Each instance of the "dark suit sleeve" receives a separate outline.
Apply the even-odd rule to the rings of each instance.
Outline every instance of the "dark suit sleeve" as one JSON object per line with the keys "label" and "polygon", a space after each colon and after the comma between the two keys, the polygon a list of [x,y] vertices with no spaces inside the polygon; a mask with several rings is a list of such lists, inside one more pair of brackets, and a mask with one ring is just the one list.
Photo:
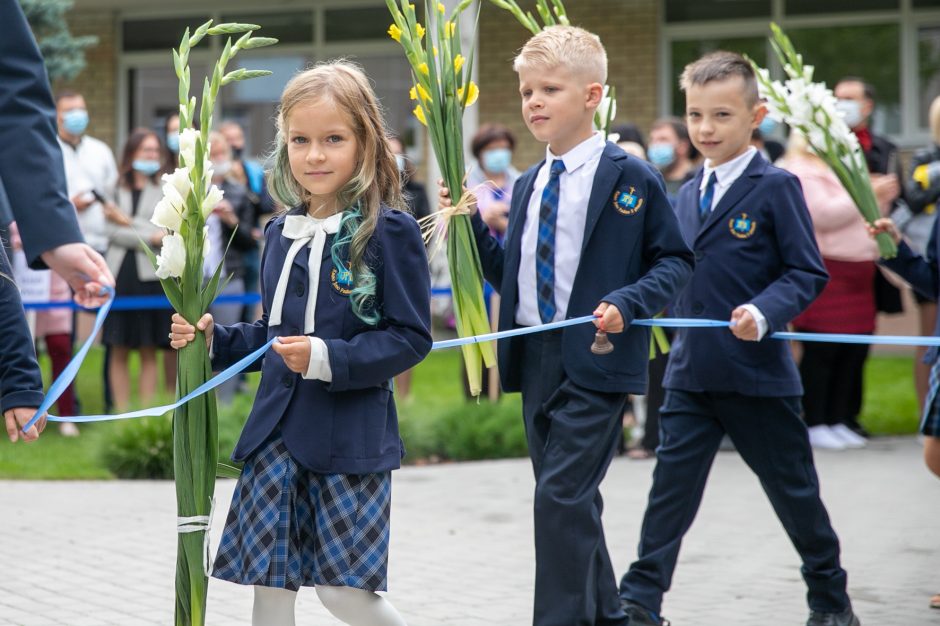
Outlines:
{"label": "dark suit sleeve", "polygon": [[804,310],[822,291],[828,281],[828,276],[816,243],[812,222],[797,178],[787,174],[778,185],[780,190],[772,194],[774,231],[781,267],[780,276],[750,301],[765,317],[768,323],[768,334],[785,329],[786,325]]}
{"label": "dark suit sleeve", "polygon": [[430,276],[424,243],[417,223],[411,216],[398,212],[389,212],[380,219],[373,238],[378,238],[380,266],[376,268],[381,318],[378,328],[357,334],[351,339],[326,339],[333,381],[328,385],[328,391],[343,391],[377,386],[421,362],[431,349],[432,341],[430,330]]}
{"label": "dark suit sleeve", "polygon": [[5,253],[0,246],[0,286],[0,315],[5,321],[3,332],[0,335],[0,413],[18,407],[38,407],[43,399],[43,382],[34,350],[34,344],[27,324],[18,289],[12,279],[12,270]]}
{"label": "dark suit sleeve", "polygon": [[[228,326],[215,324],[214,328],[212,348],[212,365],[215,372],[226,368],[263,346],[268,340],[268,328],[269,310],[263,297],[262,299],[262,318],[252,323],[238,323]],[[278,245],[274,239],[278,236],[272,225],[276,221],[272,218],[265,227],[265,234],[268,238],[261,258],[259,274],[260,290],[262,294],[266,293],[264,282],[264,269],[268,253],[272,246]],[[261,371],[264,359],[260,358],[247,367],[245,371]]]}
{"label": "dark suit sleeve", "polygon": [[926,251],[926,258],[916,254],[903,239],[898,246],[897,256],[893,259],[882,259],[880,263],[900,275],[916,290],[923,296],[932,300],[937,300],[940,295],[940,271],[936,251],[937,247],[938,229],[940,222],[935,220],[931,235]]}
{"label": "dark suit sleeve", "polygon": [[606,295],[602,300],[617,307],[627,326],[635,319],[651,317],[665,308],[691,277],[693,268],[693,255],[682,236],[675,213],[667,197],[662,180],[658,173],[648,173],[649,179],[646,212],[642,244],[643,263],[647,269],[637,281]]}
{"label": "dark suit sleeve", "polygon": [[0,108],[0,179],[5,187],[14,218],[18,224],[25,251],[31,266],[38,268],[44,267],[39,257],[42,253],[64,244],[83,241],[73,206],[68,197],[62,154],[56,139],[55,110],[42,58],[17,0],[0,0]]}

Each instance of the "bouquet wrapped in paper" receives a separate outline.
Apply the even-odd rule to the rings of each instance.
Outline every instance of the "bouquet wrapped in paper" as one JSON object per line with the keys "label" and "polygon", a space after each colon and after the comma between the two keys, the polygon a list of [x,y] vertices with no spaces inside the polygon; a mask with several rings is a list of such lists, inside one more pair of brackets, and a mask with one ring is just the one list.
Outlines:
{"label": "bouquet wrapped in paper", "polygon": [[[179,79],[180,147],[180,166],[171,174],[163,175],[163,197],[156,207],[151,222],[167,231],[158,256],[144,245],[172,307],[186,319],[195,323],[208,309],[228,280],[222,277],[222,261],[218,264],[211,279],[205,282],[203,269],[207,243],[206,218],[222,199],[222,191],[211,183],[213,173],[209,159],[208,135],[212,125],[214,103],[221,87],[231,82],[271,74],[267,71],[238,69],[225,73],[226,64],[240,51],[275,44],[276,39],[251,36],[257,25],[228,23],[212,26],[211,19],[191,33],[187,29],[178,48],[173,51],[174,68]],[[217,409],[214,395],[211,391],[194,399],[175,410],[173,420],[174,469],[178,508],[178,539],[175,622],[177,626],[204,625],[209,568],[207,532],[211,517],[215,480],[218,469]],[[199,117],[199,130],[195,129],[196,97],[190,98],[189,51],[206,36],[226,36],[227,40],[211,77],[204,82]],[[206,341],[198,338],[178,352],[177,397],[186,396],[213,376]],[[229,35],[240,35],[234,43]]]}
{"label": "bouquet wrapped in paper", "polygon": [[[435,229],[443,235],[446,245],[458,336],[474,336],[491,332],[483,292],[483,274],[469,215],[470,208],[475,201],[471,192],[463,193],[465,173],[462,123],[464,110],[475,103],[479,94],[478,86],[471,80],[473,57],[472,51],[465,57],[461,51],[460,16],[472,0],[462,0],[448,16],[442,3],[426,3],[427,28],[417,21],[414,5],[406,0],[385,0],[394,21],[388,31],[390,37],[401,44],[412,70],[414,85],[411,90],[411,97],[416,103],[413,113],[418,120],[427,127],[433,151],[443,178],[452,198],[459,198],[452,209],[437,214]],[[471,394],[478,395],[482,387],[482,366],[491,367],[495,365],[495,355],[492,342],[466,345],[462,347]]]}
{"label": "bouquet wrapped in paper", "polygon": [[[769,72],[749,59],[757,75],[759,92],[767,107],[768,114],[798,130],[806,139],[812,151],[831,168],[853,200],[867,223],[871,224],[881,216],[871,184],[867,163],[857,138],[850,129],[837,109],[837,101],[832,92],[823,82],[813,82],[814,66],[803,64],[803,59],[787,36],[777,25],[772,23],[771,44],[788,78],[784,82],[771,80]],[[881,257],[892,258],[896,255],[897,249],[891,237],[882,232],[876,239]]]}

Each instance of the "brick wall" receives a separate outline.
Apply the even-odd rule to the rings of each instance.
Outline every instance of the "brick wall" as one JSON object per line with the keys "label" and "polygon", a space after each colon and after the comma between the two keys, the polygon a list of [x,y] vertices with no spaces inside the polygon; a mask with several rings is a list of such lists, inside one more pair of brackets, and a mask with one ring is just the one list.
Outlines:
{"label": "brick wall", "polygon": [[[618,112],[614,124],[630,121],[639,125],[644,131],[657,116],[658,49],[657,45],[659,20],[657,0],[570,0],[566,3],[571,23],[585,28],[600,36],[608,53],[609,67],[609,83],[617,88]],[[530,34],[509,13],[485,2],[480,18],[480,34],[479,75],[481,90],[480,107],[480,123],[495,122],[504,124],[515,132],[519,141],[513,164],[522,169],[541,159],[544,154],[544,145],[536,143],[526,128],[521,116],[517,77],[511,67],[512,60]],[[533,7],[535,2],[520,2],[524,9]]]}
{"label": "brick wall", "polygon": [[118,156],[116,141],[117,123],[116,76],[118,59],[116,13],[108,10],[86,10],[74,9],[68,13],[69,28],[74,36],[93,35],[98,37],[98,44],[86,49],[86,67],[82,73],[72,81],[56,83],[54,89],[67,87],[81,92],[85,98],[89,110],[90,120],[88,134],[106,142]]}

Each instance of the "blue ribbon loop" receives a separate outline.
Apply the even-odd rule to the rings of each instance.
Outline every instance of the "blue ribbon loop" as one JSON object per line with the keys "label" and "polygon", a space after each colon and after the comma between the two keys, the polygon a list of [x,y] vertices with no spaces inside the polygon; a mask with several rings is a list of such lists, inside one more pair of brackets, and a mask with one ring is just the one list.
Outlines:
{"label": "blue ribbon loop", "polygon": [[[224,370],[190,393],[171,404],[114,415],[73,416],[63,417],[48,415],[49,421],[87,423],[162,415],[215,388],[237,375],[258,359],[262,357],[277,339],[275,338]],[[22,430],[28,431],[58,399],[75,377],[115,300],[114,289],[107,288],[109,298],[98,311],[92,332],[67,366],[50,387],[43,402]],[[784,340],[881,345],[920,346],[940,346],[940,337],[908,336],[885,336],[790,332],[774,332],[769,338]],[[433,343],[432,350],[439,350],[558,329],[591,322],[596,319],[593,314],[551,323],[470,337],[440,341]],[[675,328],[727,328],[732,324],[727,321],[693,318],[655,318],[633,320],[630,325]],[[216,302],[225,303],[226,296],[220,296]]]}

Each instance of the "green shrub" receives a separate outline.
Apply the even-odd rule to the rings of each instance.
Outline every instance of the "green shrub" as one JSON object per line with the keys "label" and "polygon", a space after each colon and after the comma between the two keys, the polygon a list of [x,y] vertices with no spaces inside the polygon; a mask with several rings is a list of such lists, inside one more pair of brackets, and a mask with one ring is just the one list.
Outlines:
{"label": "green shrub", "polygon": [[519,400],[517,396],[506,397],[496,403],[486,401],[466,403],[439,416],[437,427],[444,457],[455,460],[475,460],[501,458],[522,457],[527,455],[526,441]]}
{"label": "green shrub", "polygon": [[131,479],[165,479],[173,477],[172,421],[169,414],[164,416],[130,419],[114,425],[104,438],[102,452],[104,465],[118,478]]}

